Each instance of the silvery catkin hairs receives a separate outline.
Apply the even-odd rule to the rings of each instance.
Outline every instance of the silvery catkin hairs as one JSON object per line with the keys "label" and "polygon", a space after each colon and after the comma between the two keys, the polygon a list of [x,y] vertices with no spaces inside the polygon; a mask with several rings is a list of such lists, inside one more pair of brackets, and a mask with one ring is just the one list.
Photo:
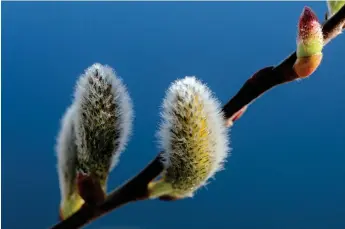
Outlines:
{"label": "silvery catkin hairs", "polygon": [[58,162],[57,165],[61,198],[59,211],[59,215],[62,220],[67,217],[80,208],[84,202],[78,193],[76,168],[77,164],[77,147],[75,141],[76,139],[74,125],[74,119],[76,112],[76,108],[73,104],[66,109],[66,110],[61,121],[61,128],[59,133],[57,139],[56,149]]}
{"label": "silvery catkin hairs", "polygon": [[62,202],[67,199],[76,192],[76,175],[77,153],[77,147],[75,143],[75,134],[73,122],[73,119],[76,111],[75,106],[71,105],[71,106],[67,108],[63,117],[61,121],[61,129],[58,136],[57,141],[56,149],[58,162],[58,174],[61,197]]}
{"label": "silvery catkin hairs", "polygon": [[76,114],[74,123],[76,132],[76,142],[78,150],[77,156],[78,162],[77,171],[87,174],[91,174],[100,180],[101,184],[105,187],[108,174],[118,161],[120,154],[124,149],[128,141],[132,126],[133,113],[132,108],[132,103],[126,88],[120,79],[110,67],[96,63],[87,69],[78,81],[75,93],[75,98]]}
{"label": "silvery catkin hairs", "polygon": [[164,196],[169,196],[173,198],[178,198],[191,197],[196,190],[205,184],[209,178],[213,177],[215,173],[223,168],[223,164],[228,154],[229,149],[228,144],[228,132],[225,126],[225,121],[221,109],[220,104],[205,84],[193,77],[185,77],[184,79],[176,80],[169,88],[163,103],[163,107],[161,113],[162,121],[157,135],[160,141],[160,148],[164,150],[162,155],[165,168],[161,179],[156,182],[152,182],[149,186],[150,194],[152,198]]}
{"label": "silvery catkin hairs", "polygon": [[61,194],[60,217],[63,219],[69,216],[81,207],[84,201],[80,195],[80,188],[78,184],[79,179],[79,175],[90,175],[94,178],[99,181],[104,192],[106,192],[106,184],[109,173],[116,164],[129,139],[132,127],[133,116],[132,103],[126,88],[120,79],[110,67],[96,63],[87,69],[78,80],[72,105],[67,109],[61,122],[61,129],[57,141],[56,149],[58,160],[58,168],[59,182]]}

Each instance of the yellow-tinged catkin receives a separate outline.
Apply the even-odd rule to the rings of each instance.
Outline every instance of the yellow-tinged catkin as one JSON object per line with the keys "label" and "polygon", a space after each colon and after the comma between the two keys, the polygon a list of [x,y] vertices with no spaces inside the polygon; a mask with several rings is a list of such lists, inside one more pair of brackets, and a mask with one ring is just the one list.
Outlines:
{"label": "yellow-tinged catkin", "polygon": [[228,144],[228,133],[220,104],[206,85],[194,77],[185,77],[185,78],[174,82],[169,88],[163,103],[163,108],[161,113],[162,119],[158,135],[163,151],[162,158],[165,168],[161,179],[150,184],[149,188],[152,198],[167,195],[180,198],[192,196],[197,189],[206,184],[209,178],[213,177],[215,173],[223,168],[223,164],[228,154],[229,149]]}

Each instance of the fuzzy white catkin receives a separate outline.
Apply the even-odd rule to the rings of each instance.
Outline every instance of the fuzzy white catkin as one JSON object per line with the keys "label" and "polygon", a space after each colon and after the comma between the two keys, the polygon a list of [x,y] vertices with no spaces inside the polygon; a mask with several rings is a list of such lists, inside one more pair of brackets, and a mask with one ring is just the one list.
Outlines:
{"label": "fuzzy white catkin", "polygon": [[163,175],[163,179],[167,182],[171,184],[177,196],[191,197],[197,189],[206,184],[209,179],[214,176],[216,172],[222,170],[226,158],[230,151],[228,137],[228,133],[220,104],[206,85],[192,76],[188,76],[183,79],[176,80],[169,88],[164,100],[161,114],[162,120],[159,131],[157,133],[160,142],[160,146],[163,151],[162,157],[166,169]]}
{"label": "fuzzy white catkin", "polygon": [[75,103],[77,111],[75,117],[76,141],[78,149],[78,170],[87,173],[91,173],[97,176],[102,180],[106,179],[108,174],[117,163],[121,152],[123,151],[129,139],[132,128],[133,114],[133,108],[131,99],[125,86],[121,80],[110,67],[96,63],[87,69],[78,81],[75,93]]}
{"label": "fuzzy white catkin", "polygon": [[77,151],[77,147],[75,143],[75,135],[73,121],[74,116],[76,111],[75,106],[71,105],[71,106],[67,108],[63,117],[61,120],[61,128],[59,133],[57,139],[56,149],[58,162],[57,167],[58,170],[59,184],[61,196],[61,201],[65,200],[68,196],[72,195],[76,190],[76,182],[75,184],[76,177]]}

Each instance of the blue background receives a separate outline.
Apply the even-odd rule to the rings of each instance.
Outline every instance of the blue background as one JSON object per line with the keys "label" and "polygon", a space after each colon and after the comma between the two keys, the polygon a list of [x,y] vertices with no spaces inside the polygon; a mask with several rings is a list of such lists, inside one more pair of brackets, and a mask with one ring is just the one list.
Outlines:
{"label": "blue background", "polygon": [[[189,75],[195,75],[209,85],[223,103],[233,96],[241,86],[254,72],[263,67],[277,64],[295,49],[297,21],[304,5],[310,5],[322,20],[326,11],[326,2],[197,2],[105,2],[101,3],[89,2],[46,2],[26,3],[22,2],[2,3],[2,224],[3,228],[9,229],[32,228],[47,228],[57,222],[60,197],[54,148],[60,120],[66,107],[70,104],[77,77],[89,66],[96,62],[111,65],[124,80],[128,87],[135,106],[134,132],[127,150],[123,153],[120,164],[111,175],[109,187],[117,186],[142,169],[158,152],[154,135],[158,126],[159,110],[165,91],[173,80]],[[87,229],[115,229],[123,226],[146,229],[211,228],[264,229],[345,229],[345,223],[345,72],[344,67],[345,35],[341,35],[324,48],[324,58],[321,66],[309,79],[284,85],[274,89],[257,100],[231,130],[231,140],[232,154],[226,165],[226,170],[216,174],[216,181],[199,191],[194,198],[174,202],[146,201],[128,205],[90,224]]]}

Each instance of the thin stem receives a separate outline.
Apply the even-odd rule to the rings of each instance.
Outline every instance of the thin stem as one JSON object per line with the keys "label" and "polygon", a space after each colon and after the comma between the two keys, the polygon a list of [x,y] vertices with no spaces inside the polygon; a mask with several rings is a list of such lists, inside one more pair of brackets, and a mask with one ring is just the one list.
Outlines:
{"label": "thin stem", "polygon": [[155,178],[163,171],[163,165],[161,162],[161,158],[159,153],[156,158],[145,168],[137,175],[131,179],[123,185],[112,192],[108,195],[104,202],[95,205],[91,205],[85,204],[83,207],[70,217],[50,228],[53,229],[74,229],[79,228],[102,216],[107,213],[128,203],[140,200],[144,200],[148,198],[148,184]]}
{"label": "thin stem", "polygon": [[[223,110],[227,119],[231,118],[237,112],[242,108],[250,104],[265,92],[278,85],[290,82],[299,78],[292,68],[297,58],[296,52],[291,54],[276,67],[272,66],[264,68],[256,72],[252,77],[247,80],[237,94],[224,105]],[[323,24],[322,30],[323,32],[325,45],[338,35],[340,34],[345,24],[345,5],[339,11]]]}
{"label": "thin stem", "polygon": [[[159,154],[149,165],[136,176],[107,196],[104,202],[94,205],[89,205],[85,204],[82,208],[70,217],[50,228],[53,229],[76,229],[81,227],[111,211],[131,202],[147,199],[148,197],[148,186],[149,182],[156,178],[164,170],[160,158]],[[228,103],[224,105],[223,109],[226,119],[232,119],[233,116],[244,107],[248,105],[268,90],[278,85],[292,81],[298,78],[292,67],[296,60],[296,53],[294,52],[276,67],[267,67],[262,69],[257,72],[249,79],[245,83],[239,91]],[[323,24],[323,32],[325,41],[325,45],[332,39],[339,35],[345,23],[345,5],[340,10],[327,21]]]}

